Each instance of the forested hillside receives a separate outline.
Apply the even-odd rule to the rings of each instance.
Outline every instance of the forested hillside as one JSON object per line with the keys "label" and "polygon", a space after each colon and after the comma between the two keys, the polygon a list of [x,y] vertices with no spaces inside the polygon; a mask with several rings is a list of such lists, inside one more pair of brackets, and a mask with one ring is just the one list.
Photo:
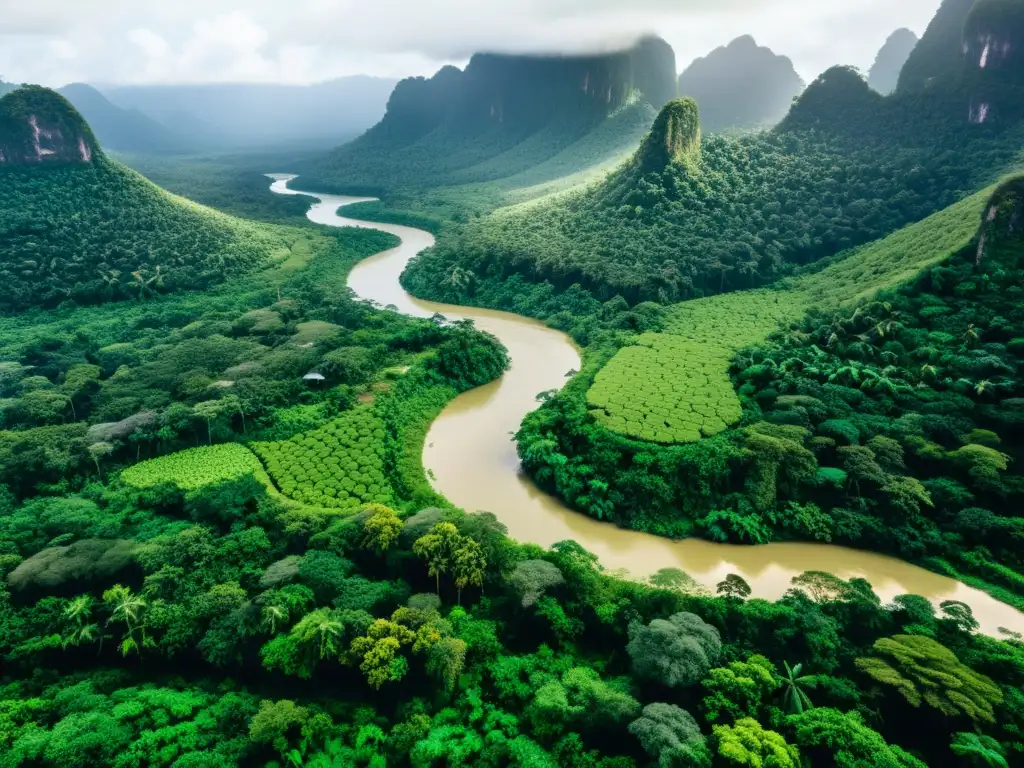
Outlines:
{"label": "forested hillside", "polygon": [[107,158],[100,150],[88,125],[61,95],[35,86],[14,91],[0,100],[0,277],[4,284],[0,307],[7,310],[38,306],[52,306],[68,301],[84,304],[131,299],[142,301],[161,293],[208,287],[226,278],[286,257],[291,242],[272,228],[236,219],[166,193],[134,172]]}
{"label": "forested hillside", "polygon": [[771,49],[757,45],[753,37],[746,35],[694,61],[679,76],[678,95],[695,99],[700,107],[704,132],[768,128],[772,127],[786,115],[794,98],[802,91],[805,85],[788,57],[775,54]]}
{"label": "forested hillside", "polygon": [[[578,159],[562,170],[561,176],[617,156],[636,144],[657,109],[675,95],[675,58],[671,48],[662,40],[649,37],[628,50],[607,55],[553,57],[476,54],[464,70],[446,66],[431,78],[412,78],[401,81],[392,93],[384,119],[359,139],[336,150],[329,157],[301,168],[304,182],[325,190],[381,193],[493,181],[519,174],[560,155],[578,155]],[[648,116],[637,129],[634,120],[616,120],[620,134],[612,143],[602,138],[596,159],[587,139],[622,112]]]}
{"label": "forested hillside", "polygon": [[[424,295],[454,297],[453,288],[438,288],[455,265],[470,279],[465,285],[470,298],[479,283],[519,276],[529,283],[550,284],[557,293],[578,285],[600,302],[621,295],[630,305],[646,301],[671,302],[767,284],[803,265],[883,236],[911,222],[918,221],[994,181],[1019,161],[1024,139],[1024,82],[1017,70],[1014,17],[1006,17],[998,3],[980,2],[967,28],[961,17],[960,34],[982,42],[965,42],[952,74],[929,62],[906,65],[936,69],[934,84],[921,93],[903,89],[887,98],[871,90],[860,74],[848,67],[832,67],[807,88],[775,131],[737,138],[705,134],[686,160],[651,167],[641,153],[599,184],[535,204],[507,208],[465,226],[411,266],[405,284]],[[933,27],[951,13],[947,1]],[[932,44],[925,39],[915,52]]]}
{"label": "forested hillside", "polygon": [[[375,232],[344,230],[333,236],[298,229],[289,259],[267,273],[235,279],[206,293],[163,296],[148,303],[32,312],[0,319],[4,431],[0,432],[0,635],[0,766],[200,766],[349,765],[628,768],[663,764],[725,768],[768,760],[780,768],[814,765],[950,766],[978,751],[1010,763],[1020,758],[1022,643],[979,635],[968,607],[905,595],[883,606],[867,582],[806,573],[778,602],[750,599],[747,583],[731,575],[709,596],[676,571],[660,572],[646,585],[612,578],[573,541],[545,551],[512,543],[493,516],[452,511],[426,484],[420,459],[429,421],[456,393],[499,375],[507,359],[492,339],[463,326],[404,318],[352,300],[344,285],[351,264],[394,242]],[[1015,209],[999,207],[986,257],[996,275],[1003,268],[1002,233]],[[612,306],[602,313],[612,324],[644,313]],[[324,381],[302,380],[311,369]]]}

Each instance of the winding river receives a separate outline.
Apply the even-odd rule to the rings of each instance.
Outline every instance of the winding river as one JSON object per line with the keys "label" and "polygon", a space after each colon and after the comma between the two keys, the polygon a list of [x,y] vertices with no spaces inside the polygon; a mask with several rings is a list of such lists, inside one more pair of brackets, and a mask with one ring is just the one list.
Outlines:
{"label": "winding river", "polygon": [[580,352],[565,334],[515,314],[417,300],[402,289],[398,278],[411,258],[434,243],[433,235],[415,228],[349,219],[338,214],[339,207],[372,199],[297,191],[287,186],[293,175],[271,174],[273,193],[306,195],[319,200],[308,210],[309,219],[324,226],[373,228],[399,236],[401,245],[360,262],[351,272],[348,283],[357,296],[412,316],[427,317],[439,312],[450,319],[472,319],[480,329],[493,333],[508,349],[512,368],[498,381],[458,396],[430,427],[422,458],[435,489],[456,505],[469,511],[488,510],[504,522],[513,538],[545,547],[570,538],[597,555],[605,568],[627,571],[631,577],[646,577],[663,568],[679,568],[710,589],[730,573],[740,574],[751,586],[755,596],[776,600],[789,588],[792,577],[807,571],[828,571],[842,578],[865,577],[884,601],[905,593],[921,594],[935,602],[958,600],[970,605],[984,632],[996,635],[1000,626],[1024,634],[1024,614],[982,592],[892,557],[832,545],[805,543],[779,543],[756,547],[718,544],[697,539],[675,541],[606,524],[572,511],[534,486],[521,472],[513,438],[524,416],[537,407],[536,394],[564,386],[567,372],[580,369]]}

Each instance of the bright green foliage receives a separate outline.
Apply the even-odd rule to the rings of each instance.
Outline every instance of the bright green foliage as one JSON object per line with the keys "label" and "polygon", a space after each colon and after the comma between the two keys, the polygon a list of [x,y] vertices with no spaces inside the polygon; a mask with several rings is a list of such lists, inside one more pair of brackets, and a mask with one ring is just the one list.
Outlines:
{"label": "bright green foliage", "polygon": [[757,718],[765,703],[779,687],[775,666],[763,656],[755,655],[744,661],[731,662],[728,666],[711,669],[701,683],[708,693],[703,700],[703,708],[708,722],[726,722],[746,717]]}
{"label": "bright green foliage", "polygon": [[294,500],[315,506],[353,511],[365,504],[394,504],[394,492],[384,470],[383,423],[370,407],[362,406],[346,412],[321,429],[295,435],[287,440],[275,443],[255,443],[252,448],[263,461],[269,474],[284,495]]}
{"label": "bright green foliage", "polygon": [[925,764],[897,746],[888,744],[880,734],[866,725],[858,712],[842,713],[832,708],[818,708],[789,718],[787,722],[792,728],[803,754],[813,765],[826,764],[831,760],[839,768],[926,768]]}
{"label": "bright green foliage", "polygon": [[629,730],[640,742],[645,751],[658,762],[659,768],[709,768],[711,761],[711,754],[706,745],[705,739],[692,715],[674,704],[654,703],[644,707],[642,716],[629,725]]}
{"label": "bright green foliage", "polygon": [[787,743],[781,735],[773,731],[765,730],[759,722],[751,718],[739,719],[733,726],[714,726],[713,730],[716,743],[716,752],[725,765],[749,766],[751,768],[800,768],[800,758],[798,749]]}
{"label": "bright green foliage", "polygon": [[1004,698],[998,686],[988,677],[978,673],[961,663],[953,652],[933,639],[918,635],[898,635],[891,638],[883,638],[875,642],[874,649],[877,656],[857,659],[857,666],[865,673],[883,685],[895,687],[907,702],[916,708],[924,703],[949,717],[966,716],[979,723],[994,721],[994,709]]}
{"label": "bright green foliage", "polygon": [[138,488],[147,488],[167,483],[172,484],[184,491],[194,491],[206,486],[250,476],[263,480],[269,484],[263,467],[253,452],[240,444],[223,444],[187,450],[139,463],[122,472],[121,477],[124,482]]}
{"label": "bright green foliage", "polygon": [[366,677],[369,684],[375,689],[379,689],[387,682],[397,682],[404,677],[408,669],[407,659],[401,654],[401,649],[412,644],[415,638],[414,633],[404,626],[394,621],[379,618],[369,628],[366,635],[353,640],[349,649],[349,655]]}
{"label": "bright green foliage", "polygon": [[858,250],[817,273],[793,279],[784,290],[755,290],[694,300],[675,305],[669,313],[664,333],[645,333],[619,351],[597,375],[587,395],[592,414],[603,426],[633,438],[662,443],[687,443],[718,434],[739,420],[742,410],[728,373],[733,356],[742,348],[765,340],[768,336],[802,317],[812,305],[853,302],[909,281],[927,266],[944,261],[976,236],[981,213],[995,188],[989,188],[924,220]]}
{"label": "bright green foliage", "polygon": [[624,722],[638,713],[640,709],[639,703],[619,686],[604,681],[592,669],[576,667],[565,672],[559,680],[550,682],[538,689],[530,708],[530,716],[538,722],[549,725],[553,722],[573,723],[590,728],[613,727]]}
{"label": "bright green foliage", "polygon": [[363,511],[369,514],[363,523],[363,533],[362,542],[364,546],[379,553],[387,551],[398,539],[402,530],[403,524],[397,513],[392,509],[383,505],[371,504]]}
{"label": "bright green foliage", "polygon": [[1009,764],[998,741],[990,736],[963,732],[957,733],[951,744],[951,750],[958,756],[966,758],[973,765],[991,768],[1008,768]]}
{"label": "bright green foliage", "polygon": [[721,432],[741,418],[740,404],[728,375],[731,360],[736,350],[762,339],[785,322],[799,318],[806,305],[778,292],[759,291],[697,300],[676,305],[668,316],[666,333],[648,333],[637,338],[636,345],[622,348],[596,376],[587,398],[593,414],[603,426],[635,438],[664,443],[692,442]]}
{"label": "bright green foliage", "polygon": [[293,700],[283,700],[273,701],[265,700],[260,703],[259,710],[252,718],[249,728],[249,735],[256,743],[267,743],[273,745],[277,751],[284,752],[287,748],[289,732],[300,727],[311,715],[305,707],[297,706]]}

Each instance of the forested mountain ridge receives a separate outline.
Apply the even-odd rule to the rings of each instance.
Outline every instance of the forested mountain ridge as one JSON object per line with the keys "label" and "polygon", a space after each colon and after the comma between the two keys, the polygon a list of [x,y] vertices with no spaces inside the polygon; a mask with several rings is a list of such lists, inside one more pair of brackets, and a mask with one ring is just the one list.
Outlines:
{"label": "forested mountain ridge", "polygon": [[380,120],[396,80],[358,75],[306,85],[263,83],[227,83],[168,85],[134,85],[100,86],[99,90],[115,105],[130,110],[137,110],[166,126],[177,135],[189,138],[192,146],[231,150],[302,142],[325,149],[356,136]]}
{"label": "forested mountain ridge", "polygon": [[179,150],[190,145],[189,140],[178,136],[168,128],[136,110],[123,109],[114,105],[96,89],[86,84],[76,83],[61,87],[57,92],[64,96],[88,122],[99,142],[106,149],[123,151],[164,152]]}
{"label": "forested mountain ridge", "polygon": [[871,88],[883,95],[887,95],[896,90],[900,74],[909,57],[919,41],[917,35],[909,29],[901,28],[892,33],[879,51],[875,60],[869,72],[868,83]]}
{"label": "forested mountain ridge", "polygon": [[95,303],[133,298],[140,301],[163,292],[207,287],[231,275],[269,264],[276,258],[286,258],[291,243],[272,227],[242,221],[172,195],[103,155],[89,126],[62,95],[37,86],[26,86],[0,98],[0,278],[4,282],[0,308],[7,311],[39,306],[53,306],[64,301]]}
{"label": "forested mountain ridge", "polygon": [[801,92],[805,85],[788,57],[777,55],[769,48],[758,46],[753,37],[746,35],[714,50],[705,57],[696,59],[679,76],[678,95],[695,99],[700,108],[704,132],[717,132],[729,129],[751,129],[771,127],[785,117],[794,98]]}
{"label": "forested mountain ridge", "polygon": [[602,302],[619,295],[631,304],[649,301],[670,302],[769,283],[798,266],[883,236],[910,222],[918,221],[989,184],[1013,166],[1024,143],[1024,82],[1011,67],[978,66],[984,51],[961,46],[956,70],[923,92],[881,96],[851,67],[832,67],[807,88],[775,131],[745,137],[705,136],[695,160],[644,171],[642,163],[626,163],[600,184],[525,208],[509,208],[473,222],[439,242],[437,249],[412,264],[406,280],[417,290],[432,291],[454,265],[480,280],[506,279],[513,274],[561,292],[577,284]]}
{"label": "forested mountain ridge", "polygon": [[379,192],[400,186],[430,187],[488,181],[516,174],[537,165],[585,138],[613,114],[646,106],[656,109],[675,96],[675,59],[671,47],[658,38],[645,38],[628,50],[602,55],[578,56],[474,55],[464,71],[446,66],[431,78],[412,78],[401,81],[392,93],[384,119],[359,139],[336,150],[326,160],[302,169],[304,181],[328,189]]}

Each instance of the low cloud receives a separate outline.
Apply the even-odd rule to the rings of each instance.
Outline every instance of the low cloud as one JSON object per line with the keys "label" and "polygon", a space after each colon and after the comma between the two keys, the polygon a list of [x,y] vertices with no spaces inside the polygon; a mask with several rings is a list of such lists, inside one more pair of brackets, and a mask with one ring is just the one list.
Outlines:
{"label": "low cloud", "polygon": [[415,4],[404,0],[244,0],[176,0],[172,3],[153,0],[35,0],[5,11],[0,28],[0,74],[9,79],[59,85],[71,80],[110,82],[185,82],[257,80],[309,82],[357,72],[393,76],[430,73],[443,63],[462,61],[478,49],[508,52],[578,52],[609,49],[645,33],[660,34],[675,47],[680,70],[692,59],[742,34],[752,33],[761,43],[791,57],[806,80],[835,63],[869,66],[882,42],[896,27],[907,26],[921,33],[940,0],[775,0],[769,4],[763,0],[436,0]]}

